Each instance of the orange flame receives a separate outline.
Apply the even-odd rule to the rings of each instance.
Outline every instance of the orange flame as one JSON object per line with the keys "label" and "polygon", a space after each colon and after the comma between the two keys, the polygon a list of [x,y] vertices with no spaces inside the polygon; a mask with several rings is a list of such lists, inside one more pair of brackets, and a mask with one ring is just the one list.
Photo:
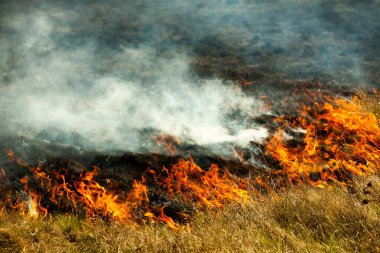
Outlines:
{"label": "orange flame", "polygon": [[159,211],[159,215],[158,218],[163,222],[170,228],[174,230],[177,230],[181,228],[181,226],[177,223],[170,217],[166,216],[164,212],[164,208],[166,207],[165,205],[161,207]]}
{"label": "orange flame", "polygon": [[12,160],[18,164],[23,167],[27,167],[28,165],[22,161],[19,157],[16,156],[12,150],[8,149],[6,150],[8,158]]}
{"label": "orange flame", "polygon": [[42,207],[40,203],[42,198],[42,196],[40,196],[33,191],[29,189],[28,183],[29,181],[28,175],[20,179],[20,181],[23,185],[24,193],[28,194],[27,199],[21,200],[21,198],[17,199],[15,204],[13,206],[9,197],[8,195],[7,198],[6,202],[10,203],[13,208],[17,210],[24,215],[33,219],[38,219],[39,217],[44,218],[47,214],[48,212],[46,208]]}
{"label": "orange flame", "polygon": [[[266,153],[279,161],[280,169],[268,175],[263,174],[249,181],[233,176],[213,163],[208,170],[204,170],[196,164],[191,157],[188,161],[181,159],[176,164],[169,168],[164,167],[161,173],[149,168],[140,180],[134,180],[130,191],[110,190],[95,179],[99,174],[99,168],[94,167],[93,171],[72,175],[66,170],[51,170],[42,166],[35,167],[29,166],[20,159],[11,151],[7,151],[9,158],[32,172],[33,176],[26,176],[19,180],[23,185],[23,192],[28,194],[27,200],[16,194],[11,194],[1,190],[5,203],[34,219],[46,217],[48,210],[40,205],[54,205],[62,209],[79,209],[85,212],[88,218],[105,217],[115,221],[136,226],[140,221],[165,224],[175,230],[183,227],[176,219],[165,214],[165,205],[150,202],[148,189],[152,189],[162,196],[188,203],[194,203],[201,208],[222,208],[228,203],[245,203],[251,199],[246,189],[249,182],[253,184],[255,194],[259,195],[263,192],[270,195],[274,192],[273,185],[280,186],[291,184],[300,185],[306,183],[318,187],[329,187],[330,181],[343,185],[350,181],[353,175],[372,174],[380,169],[380,130],[376,116],[364,110],[361,102],[356,98],[351,101],[339,99],[322,105],[316,104],[312,107],[304,107],[301,114],[293,121],[281,117],[277,121],[283,128],[278,130],[266,143]],[[302,135],[301,142],[289,142],[289,138],[285,131],[286,127],[297,131]],[[0,183],[5,182],[5,170],[1,170]],[[16,195],[16,202],[10,199]],[[272,184],[273,177],[278,181]],[[152,184],[148,188],[147,181]],[[34,182],[40,183],[37,187]]]}
{"label": "orange flame", "polygon": [[209,171],[205,171],[195,164],[191,157],[189,161],[181,160],[169,170],[165,168],[164,169],[168,177],[164,178],[156,178],[161,186],[168,191],[169,196],[179,195],[186,201],[196,201],[199,206],[205,206],[209,208],[218,207],[223,207],[225,203],[231,203],[236,202],[245,203],[250,199],[247,191],[240,188],[238,184],[233,180],[226,170],[220,175],[218,166],[214,164],[210,167]]}
{"label": "orange flame", "polygon": [[350,179],[350,174],[360,175],[373,173],[379,169],[380,165],[380,130],[375,115],[363,110],[363,104],[356,98],[351,101],[339,99],[331,103],[326,103],[323,105],[315,104],[314,109],[310,107],[305,107],[301,115],[294,122],[289,125],[293,128],[303,128],[306,132],[303,139],[304,145],[298,145],[294,147],[288,144],[285,132],[280,129],[277,132],[268,142],[266,146],[267,153],[278,160],[282,168],[276,173],[283,176],[290,182],[295,183],[302,183],[306,182],[318,187],[326,187],[329,182],[336,182],[341,184]]}
{"label": "orange flame", "polygon": [[[23,185],[24,191],[28,193],[29,197],[27,201],[21,201],[19,196],[13,207],[21,212],[34,219],[39,217],[44,218],[49,211],[40,205],[41,200],[49,201],[60,208],[79,208],[85,211],[88,218],[100,217],[106,217],[112,220],[132,225],[137,225],[137,221],[142,218],[151,222],[161,222],[176,230],[184,227],[164,213],[165,205],[158,208],[149,203],[147,184],[144,177],[139,181],[134,179],[131,190],[127,193],[123,192],[116,194],[100,184],[94,179],[99,173],[99,168],[94,167],[93,171],[82,173],[75,178],[67,178],[67,170],[55,171],[50,171],[45,168],[28,166],[17,157],[9,150],[10,158],[21,166],[26,167],[32,172],[35,180],[44,191],[38,195],[29,184],[30,179],[27,175],[20,180]],[[157,173],[151,169],[147,169],[147,175],[153,176],[157,185],[171,196],[178,195],[185,201],[195,201],[198,205],[211,208],[216,207],[223,207],[225,203],[238,202],[246,202],[249,198],[247,191],[242,188],[238,181],[233,179],[231,175],[225,171],[221,172],[217,165],[212,165],[209,171],[204,171],[191,159],[187,161],[181,160],[169,170],[165,168],[166,176],[156,177]],[[186,218],[188,216],[182,213],[176,213]],[[152,213],[151,208],[157,211]]]}

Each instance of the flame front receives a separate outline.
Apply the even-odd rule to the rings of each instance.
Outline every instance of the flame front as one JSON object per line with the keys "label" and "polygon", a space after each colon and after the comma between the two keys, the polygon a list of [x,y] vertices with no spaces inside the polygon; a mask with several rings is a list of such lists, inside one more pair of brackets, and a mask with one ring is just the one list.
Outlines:
{"label": "flame front", "polygon": [[[141,180],[134,180],[130,191],[117,193],[111,191],[97,182],[95,178],[99,173],[99,168],[95,167],[92,171],[82,173],[74,179],[67,174],[67,170],[57,171],[50,171],[45,168],[28,166],[15,156],[13,152],[9,152],[10,158],[20,165],[29,169],[33,174],[34,178],[43,190],[39,195],[30,189],[28,176],[23,177],[20,181],[24,186],[23,191],[29,193],[29,198],[23,201],[21,197],[16,197],[16,203],[12,204],[9,197],[8,201],[12,207],[33,218],[45,217],[48,210],[41,205],[41,201],[53,204],[62,210],[73,209],[84,210],[88,218],[102,217],[126,224],[136,226],[142,219],[149,222],[161,222],[173,229],[178,229],[182,226],[172,218],[164,213],[165,205],[157,206],[149,202],[148,189],[144,176]],[[241,188],[227,172],[220,173],[220,169],[216,165],[212,165],[209,171],[204,171],[191,160],[189,161],[181,160],[169,169],[163,168],[164,174],[157,178],[153,170],[147,170],[148,175],[153,175],[155,185],[150,186],[159,189],[171,197],[178,196],[188,203],[195,202],[199,206],[210,208],[217,207],[223,207],[225,203],[239,202],[247,202],[249,198],[247,191]],[[187,214],[177,213],[185,218]]]}
{"label": "flame front", "polygon": [[165,168],[164,169],[167,175],[167,178],[162,177],[157,179],[162,188],[167,190],[168,194],[172,197],[175,195],[181,196],[185,201],[195,201],[200,206],[205,206],[209,208],[219,207],[223,207],[225,203],[231,203],[235,202],[245,203],[250,199],[247,191],[241,188],[230,176],[227,171],[224,171],[222,175],[220,175],[218,166],[214,164],[210,167],[209,171],[205,171],[195,164],[193,160],[186,161],[181,159],[180,161],[169,170]]}
{"label": "flame front", "polygon": [[351,101],[340,99],[322,105],[316,104],[312,107],[304,107],[301,116],[297,117],[293,122],[283,119],[278,120],[285,126],[287,125],[293,129],[301,128],[306,131],[303,140],[303,144],[292,146],[286,138],[286,134],[283,129],[279,129],[269,141],[266,146],[267,154],[280,161],[281,169],[275,173],[282,176],[289,182],[301,184],[306,182],[319,187],[324,187],[328,185],[328,182],[336,182],[342,184],[350,180],[352,174],[356,175],[371,174],[379,170],[380,166],[380,131],[377,119],[375,115],[363,109],[360,99],[356,98]]}
{"label": "flame front", "polygon": [[[33,175],[20,178],[24,190],[14,192],[5,190],[6,174],[3,168],[0,178],[1,208],[11,207],[33,219],[45,217],[50,209],[58,208],[62,212],[82,210],[88,218],[102,217],[134,226],[142,222],[163,223],[174,230],[182,227],[168,207],[166,202],[162,203],[150,200],[150,196],[157,196],[170,202],[174,201],[200,208],[222,208],[228,203],[247,203],[250,199],[247,188],[251,182],[252,193],[259,197],[263,192],[272,194],[279,187],[283,188],[289,185],[309,184],[318,187],[328,187],[332,182],[343,185],[351,181],[353,175],[371,174],[380,170],[380,132],[378,118],[364,109],[361,101],[356,98],[351,101],[340,99],[327,102],[322,105],[315,102],[314,106],[304,107],[298,118],[292,119],[283,117],[276,120],[280,127],[267,141],[265,148],[267,156],[274,158],[278,163],[278,167],[270,168],[250,180],[239,178],[213,164],[208,170],[204,170],[196,164],[192,158],[187,160],[181,159],[173,166],[161,169],[148,169],[139,180],[134,180],[129,191],[119,190],[111,190],[96,180],[100,169],[96,167],[90,171],[70,175],[67,169],[55,170],[41,166],[29,166],[9,150],[7,156],[20,166],[28,169]],[[178,217],[187,218],[188,213],[174,212]],[[32,178],[39,186],[32,185]],[[171,145],[167,150],[175,152]]]}

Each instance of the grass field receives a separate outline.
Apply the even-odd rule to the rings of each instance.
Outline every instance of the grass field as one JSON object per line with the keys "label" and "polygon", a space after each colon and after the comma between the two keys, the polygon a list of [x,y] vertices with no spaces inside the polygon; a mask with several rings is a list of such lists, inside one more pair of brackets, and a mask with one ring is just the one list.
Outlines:
{"label": "grass field", "polygon": [[[253,1],[249,0],[183,1],[142,0],[138,1],[75,1],[3,0],[0,9],[0,113],[0,149],[15,150],[14,167],[21,166],[22,170],[13,170],[6,156],[0,158],[0,252],[263,252],[380,252],[380,92],[369,87],[380,87],[380,21],[380,0],[334,0]],[[223,154],[236,137],[257,127],[264,127],[272,134],[265,145],[252,140],[253,149],[247,146],[238,149],[231,163],[234,170],[231,184],[199,184],[206,173],[180,174],[178,169],[175,179],[155,169],[147,178],[146,189],[142,177],[146,162],[163,147],[171,154],[205,155],[201,160],[218,161],[219,153],[214,157],[214,147]],[[340,114],[322,107],[310,114],[296,115],[299,102],[309,103],[308,98],[330,96],[339,99],[346,109]],[[104,176],[98,185],[82,176],[85,170],[82,161],[94,156],[112,177]],[[183,198],[190,191],[186,180],[199,174],[191,191],[202,185],[203,200],[208,201],[218,194],[222,200],[216,205],[197,205],[201,198]],[[238,185],[251,191],[246,203],[240,204],[242,194],[227,203],[225,189],[231,189],[231,185]],[[173,230],[157,212],[171,206],[172,218],[183,227]],[[54,173],[67,160],[67,175],[71,188],[66,188],[66,178]],[[46,200],[33,209],[32,194],[33,190]],[[135,179],[140,180],[135,194],[128,195],[128,185]],[[358,108],[347,102],[356,91],[360,101]],[[351,108],[369,111],[373,120],[366,121],[368,115],[355,114]],[[178,210],[191,216],[180,221],[174,216]],[[119,160],[106,150],[124,153]],[[111,201],[97,205],[100,195]],[[44,164],[41,174],[39,169],[30,167],[40,163]],[[42,207],[50,213],[41,219]],[[111,220],[122,209],[122,218]],[[260,166],[242,169],[241,165],[256,165]],[[50,178],[58,179],[47,188]],[[75,182],[83,183],[80,193]],[[122,158],[127,151],[134,152],[126,158]],[[294,141],[288,139],[287,133],[294,135]],[[18,202],[25,208],[16,211]]]}
{"label": "grass field", "polygon": [[380,176],[357,178],[353,186],[347,189],[338,186],[327,189],[312,188],[290,189],[276,196],[258,200],[253,200],[245,206],[232,205],[217,211],[203,210],[197,212],[190,225],[178,231],[174,231],[161,224],[148,224],[135,228],[98,219],[92,220],[80,219],[73,215],[50,216],[41,221],[29,220],[19,214],[3,213],[0,217],[0,252],[135,252],[252,252],[380,252]]}

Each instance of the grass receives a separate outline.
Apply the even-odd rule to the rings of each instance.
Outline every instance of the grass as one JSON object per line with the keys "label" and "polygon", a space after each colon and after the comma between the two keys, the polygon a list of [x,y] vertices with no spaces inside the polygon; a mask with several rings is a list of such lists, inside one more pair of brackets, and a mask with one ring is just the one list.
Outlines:
{"label": "grass", "polygon": [[[352,184],[346,188],[334,185],[329,189],[313,188],[307,185],[300,189],[290,188],[274,196],[254,198],[246,205],[231,205],[219,210],[198,210],[189,225],[178,231],[174,231],[161,224],[143,224],[138,227],[129,227],[121,224],[100,219],[87,220],[74,214],[62,215],[49,215],[43,220],[27,219],[19,213],[0,212],[0,252],[193,252],[380,252],[380,174],[370,176],[357,177]],[[358,93],[367,108],[380,118],[379,94],[368,95]]]}
{"label": "grass", "polygon": [[379,122],[379,127],[380,125],[380,92],[376,90],[371,94],[366,93],[368,92],[362,91],[357,92],[357,94],[359,97],[363,102],[365,106],[365,109],[373,113],[377,118]]}
{"label": "grass", "polygon": [[229,206],[222,210],[214,211],[206,210],[198,211],[189,226],[179,231],[174,231],[160,224],[146,224],[136,228],[127,227],[121,224],[99,220],[87,220],[78,218],[73,215],[62,215],[50,216],[41,221],[37,221],[25,219],[22,215],[13,213],[3,213],[0,217],[0,252],[155,252],[342,252],[380,252],[380,176],[374,176],[356,179],[354,186],[348,189],[336,186],[331,189],[308,188],[290,189],[277,197],[257,200],[253,200],[246,206]]}

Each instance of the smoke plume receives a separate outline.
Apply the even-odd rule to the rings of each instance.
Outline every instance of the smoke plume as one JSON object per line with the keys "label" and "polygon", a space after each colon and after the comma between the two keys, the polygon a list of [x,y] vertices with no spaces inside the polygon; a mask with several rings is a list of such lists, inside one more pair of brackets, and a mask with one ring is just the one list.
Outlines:
{"label": "smoke plume", "polygon": [[0,50],[0,124],[2,135],[22,136],[101,150],[120,150],[141,151],[146,145],[147,133],[156,131],[178,137],[183,141],[200,145],[214,145],[220,143],[233,143],[244,146],[251,140],[264,138],[267,134],[264,128],[250,123],[249,119],[268,112],[262,101],[244,92],[235,84],[237,77],[246,77],[263,83],[286,79],[298,80],[302,79],[321,78],[346,84],[361,83],[374,86],[378,85],[380,23],[376,21],[380,7],[380,1],[250,1],[246,0],[176,1],[114,1],[17,1],[1,1]]}

